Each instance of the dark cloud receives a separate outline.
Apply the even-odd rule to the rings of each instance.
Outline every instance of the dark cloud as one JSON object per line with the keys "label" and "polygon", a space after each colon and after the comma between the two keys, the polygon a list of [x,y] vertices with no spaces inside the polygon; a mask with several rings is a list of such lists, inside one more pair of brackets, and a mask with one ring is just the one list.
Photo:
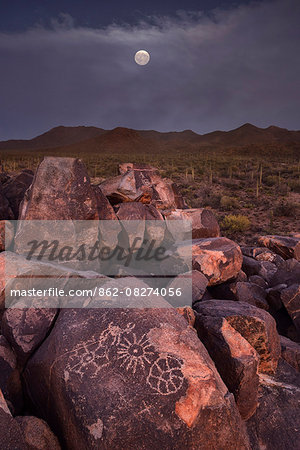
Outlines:
{"label": "dark cloud", "polygon": [[[51,29],[37,27],[19,34],[0,34],[0,139],[31,137],[57,125],[94,125],[106,128],[126,126],[138,129],[179,130],[190,128],[199,133],[220,129],[230,129],[249,121],[259,126],[276,125],[299,130],[300,80],[299,48],[300,44],[300,4],[298,0],[277,0],[241,6],[229,11],[217,10],[211,15],[182,13],[178,19],[151,17],[151,25],[144,22],[136,26],[111,26],[100,29],[75,27],[71,16],[63,15],[53,21]],[[147,49],[151,54],[151,62],[142,68],[134,63],[134,53],[139,49]]]}

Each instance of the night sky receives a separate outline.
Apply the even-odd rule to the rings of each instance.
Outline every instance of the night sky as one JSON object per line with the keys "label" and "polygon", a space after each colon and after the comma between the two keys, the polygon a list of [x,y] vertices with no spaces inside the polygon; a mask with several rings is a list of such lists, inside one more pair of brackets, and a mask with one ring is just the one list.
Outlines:
{"label": "night sky", "polygon": [[[228,130],[249,122],[262,127],[276,125],[291,129],[300,129],[300,0],[243,1],[193,0],[182,2],[175,0],[146,1],[56,0],[1,0],[0,8],[0,140],[15,138],[30,138],[58,125],[93,125],[108,129],[118,126],[163,131],[191,129],[201,134],[218,129]],[[142,67],[134,63],[134,53],[141,48],[151,53],[150,63]]]}

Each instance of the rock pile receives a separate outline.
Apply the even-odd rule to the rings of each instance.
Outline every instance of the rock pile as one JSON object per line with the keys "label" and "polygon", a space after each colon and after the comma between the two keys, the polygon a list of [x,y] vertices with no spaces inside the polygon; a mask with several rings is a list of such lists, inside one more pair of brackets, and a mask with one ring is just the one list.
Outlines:
{"label": "rock pile", "polygon": [[[0,295],[1,302],[0,369],[0,447],[4,449],[87,449],[155,448],[176,449],[266,449],[299,448],[300,418],[295,412],[300,402],[299,368],[300,364],[300,237],[262,236],[257,247],[243,247],[220,235],[219,225],[211,211],[204,209],[187,209],[184,201],[170,180],[161,178],[156,168],[129,163],[119,165],[120,175],[96,186],[92,185],[82,161],[71,158],[45,158],[34,175],[27,171],[8,179],[0,188]],[[183,229],[178,253],[183,262],[187,247],[192,247],[192,293],[188,291],[184,272],[169,283],[172,288],[181,287],[187,307],[183,308],[166,307],[166,301],[161,297],[157,298],[158,307],[149,308],[144,297],[134,300],[144,307],[96,308],[90,301],[87,308],[44,308],[24,308],[18,301],[15,308],[6,309],[3,298],[5,261],[11,261],[17,268],[18,276],[29,274],[33,264],[17,254],[27,220],[113,220],[117,226],[114,233],[101,231],[109,242],[124,233],[129,241],[133,237],[120,221],[138,219],[141,223],[134,236],[153,236],[153,228],[144,221],[154,219],[162,223],[160,240],[172,235],[172,223],[179,219],[191,219],[193,228],[191,241],[187,241]],[[4,222],[14,218],[21,219],[16,236],[9,249],[4,246]],[[6,233],[6,244],[13,240],[13,231],[7,226]],[[79,274],[88,279],[102,275],[97,272]],[[140,280],[130,276],[131,285],[139,285]],[[106,279],[107,286],[113,286],[117,279]],[[76,269],[68,268],[70,278]],[[161,273],[168,269],[161,264]]]}

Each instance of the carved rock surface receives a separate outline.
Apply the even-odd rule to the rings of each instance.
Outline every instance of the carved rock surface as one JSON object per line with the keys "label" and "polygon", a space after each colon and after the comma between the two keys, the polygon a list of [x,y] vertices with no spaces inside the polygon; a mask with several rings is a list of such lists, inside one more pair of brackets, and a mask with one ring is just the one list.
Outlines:
{"label": "carved rock surface", "polygon": [[269,235],[267,236],[261,236],[259,239],[260,244],[270,249],[285,259],[296,258],[294,259],[300,260],[300,238],[283,236]]}
{"label": "carved rock surface", "polygon": [[[50,335],[29,361],[24,374],[26,389],[36,409],[61,439],[64,447],[73,448],[76,441],[76,449],[122,448],[208,449],[249,448],[240,417],[232,396],[228,392],[206,350],[186,321],[175,309],[132,309],[62,310]],[[37,381],[43,379],[43,384]]]}
{"label": "carved rock surface", "polygon": [[209,301],[198,302],[195,306],[196,312],[202,316],[221,318],[225,318],[230,325],[244,337],[257,352],[260,356],[259,371],[269,373],[275,372],[280,354],[280,345],[279,336],[276,329],[276,324],[274,319],[268,312],[244,302],[227,301],[217,300],[207,300]]}
{"label": "carved rock surface", "polygon": [[253,415],[257,406],[258,386],[259,381],[257,372],[259,360],[259,356],[252,346],[228,323],[226,319],[197,315],[195,327],[198,332],[199,337],[204,344],[213,360],[223,380],[227,386],[229,391],[233,393],[242,418],[246,420]]}
{"label": "carved rock surface", "polygon": [[45,157],[39,166],[35,174],[32,185],[26,194],[20,208],[20,220],[90,220],[99,218],[97,207],[97,197],[95,192],[90,183],[86,168],[80,159],[63,157]]}

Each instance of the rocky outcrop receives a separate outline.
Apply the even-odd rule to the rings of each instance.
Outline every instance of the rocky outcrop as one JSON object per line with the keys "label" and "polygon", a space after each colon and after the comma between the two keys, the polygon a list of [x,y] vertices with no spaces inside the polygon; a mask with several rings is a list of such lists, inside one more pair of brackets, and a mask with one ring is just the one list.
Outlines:
{"label": "rocky outcrop", "polygon": [[[192,238],[194,239],[203,238],[220,237],[220,230],[219,225],[215,216],[209,209],[202,209],[198,208],[196,209],[177,209],[174,211],[169,211],[164,213],[166,220],[190,220],[192,223]],[[172,232],[172,227],[170,231]],[[168,227],[168,221],[167,224]]]}
{"label": "rocky outcrop", "polygon": [[178,192],[174,183],[170,180],[160,176],[157,169],[147,165],[129,163],[125,163],[119,166],[121,175],[104,181],[99,186],[102,191],[108,198],[112,204],[135,201],[153,205],[159,209],[172,209],[184,207],[184,201]]}
{"label": "rocky outcrop", "polygon": [[275,321],[269,313],[261,309],[243,302],[226,301],[216,300],[210,300],[197,303],[195,307],[196,312],[201,316],[215,318],[225,318],[230,325],[244,337],[257,352],[260,358],[259,369],[260,372],[271,373],[275,373],[280,353],[280,343]]}
{"label": "rocky outcrop", "polygon": [[86,169],[81,160],[74,158],[63,158],[45,157],[39,166],[35,174],[31,188],[27,191],[21,206],[19,218],[23,220],[86,220],[99,219],[97,196],[91,185]]}
{"label": "rocky outcrop", "polygon": [[0,438],[0,448],[10,450],[10,449],[19,450],[23,450],[27,448],[22,432],[21,428],[17,422],[12,416],[5,400],[0,389],[0,431],[1,429]]}
{"label": "rocky outcrop", "polygon": [[198,334],[216,365],[217,369],[230,392],[234,394],[239,411],[243,419],[246,420],[255,412],[257,406],[258,386],[259,381],[257,372],[259,360],[259,356],[252,346],[232,327],[226,319],[206,316],[197,313],[196,326]]}
{"label": "rocky outcrop", "polygon": [[300,260],[300,238],[283,236],[270,235],[266,236],[261,236],[259,239],[259,243],[264,246],[267,247],[285,259],[296,258],[294,259]]}
{"label": "rocky outcrop", "polygon": [[242,266],[242,254],[239,246],[234,242],[226,238],[221,237],[219,238],[203,239],[193,240],[192,245],[192,263],[193,269],[201,272],[209,280],[209,285],[219,284],[237,276]]}
{"label": "rocky outcrop", "polygon": [[[30,360],[24,374],[26,389],[36,409],[50,424],[67,448],[72,448],[75,441],[77,450],[89,448],[138,448],[161,447],[168,449],[197,448],[210,449],[249,448],[241,420],[232,396],[224,385],[207,352],[184,318],[174,310],[168,308],[161,310],[150,309],[102,310],[69,310],[61,311],[51,334]],[[39,383],[40,378],[44,380],[43,384]]]}

